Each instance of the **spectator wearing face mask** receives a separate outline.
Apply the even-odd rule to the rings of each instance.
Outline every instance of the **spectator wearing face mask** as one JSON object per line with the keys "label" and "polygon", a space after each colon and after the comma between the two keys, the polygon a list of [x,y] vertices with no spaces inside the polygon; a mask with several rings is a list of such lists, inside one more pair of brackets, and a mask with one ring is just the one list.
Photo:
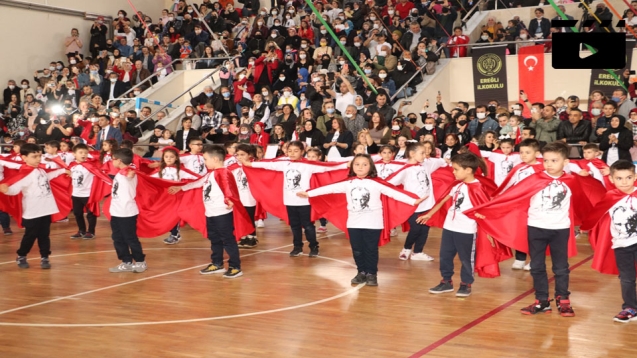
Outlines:
{"label": "spectator wearing face mask", "polygon": [[319,40],[319,43],[320,47],[315,50],[313,56],[313,60],[321,62],[325,54],[329,58],[331,58],[333,53],[333,52],[332,48],[328,46],[328,42],[327,38],[323,37]]}
{"label": "spectator wearing face mask", "polygon": [[191,103],[193,107],[200,107],[208,103],[212,104],[216,111],[221,111],[222,103],[222,97],[216,94],[210,86],[205,86],[202,93],[191,99],[190,103]]}
{"label": "spectator wearing face mask", "polygon": [[487,107],[483,105],[478,105],[480,106],[476,106],[476,118],[470,122],[468,128],[471,135],[472,136],[480,135],[487,131],[495,131],[498,127],[498,122],[492,118],[488,116]]}
{"label": "spectator wearing face mask", "polygon": [[291,88],[295,86],[294,80],[295,80],[294,76],[297,72],[296,67],[290,58],[286,58],[286,63],[279,68],[279,72],[278,79],[274,81],[272,86],[272,90],[281,93],[286,87],[291,92]]}
{"label": "spectator wearing face mask", "polygon": [[298,97],[294,96],[291,87],[283,87],[283,92],[278,101],[277,105],[282,105],[289,104],[293,108],[297,108],[299,100]]}
{"label": "spectator wearing face mask", "polygon": [[13,80],[9,80],[7,86],[3,92],[3,102],[5,105],[11,102],[11,96],[14,95],[19,99],[21,98],[20,95],[20,90],[21,89],[16,86],[16,82]]}

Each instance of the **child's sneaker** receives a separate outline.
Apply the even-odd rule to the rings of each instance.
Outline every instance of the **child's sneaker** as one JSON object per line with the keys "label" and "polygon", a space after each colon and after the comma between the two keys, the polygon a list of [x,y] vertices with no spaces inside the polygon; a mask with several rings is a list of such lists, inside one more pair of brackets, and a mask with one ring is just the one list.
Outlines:
{"label": "child's sneaker", "polygon": [[530,262],[524,266],[524,271],[530,271],[531,269],[531,267]]}
{"label": "child's sneaker", "polygon": [[423,252],[419,252],[421,253],[413,253],[410,258],[411,260],[422,261],[433,261],[434,259],[434,258]]}
{"label": "child's sneaker", "polygon": [[637,320],[637,310],[636,310],[632,308],[626,308],[616,315],[613,320],[617,322],[626,323],[631,322],[629,321]]}
{"label": "child's sneaker", "polygon": [[145,261],[141,262],[135,262],[133,265],[133,272],[137,273],[141,273],[147,270],[147,265]]}
{"label": "child's sneaker", "polygon": [[44,269],[50,269],[51,267],[51,265],[48,257],[42,257],[41,260],[41,268]]}
{"label": "child's sneaker", "polygon": [[449,292],[453,292],[453,285],[452,281],[449,281],[441,280],[441,282],[436,286],[430,289],[429,288],[429,292],[433,294],[437,294]]}
{"label": "child's sneaker", "polygon": [[90,240],[95,239],[95,235],[91,233],[85,233],[82,238],[84,240]]}
{"label": "child's sneaker", "polygon": [[398,235],[398,233],[396,229],[391,229],[390,232],[390,237],[394,237]]}
{"label": "child's sneaker", "polygon": [[378,286],[377,277],[377,275],[375,274],[367,274],[366,277],[366,285],[369,286]]}
{"label": "child's sneaker", "polygon": [[568,298],[564,299],[559,296],[555,297],[556,305],[561,316],[566,317],[574,317],[575,315],[573,310],[570,304],[570,300]]}
{"label": "child's sneaker", "polygon": [[327,233],[327,228],[325,226],[321,226],[317,229],[317,233]]}
{"label": "child's sneaker", "polygon": [[64,218],[58,221],[55,222],[57,223],[68,223],[69,221],[68,217]]}
{"label": "child's sneaker", "polygon": [[534,303],[534,304],[528,306],[521,309],[520,312],[523,314],[528,315],[532,315],[543,312],[546,313],[551,313],[552,309],[550,304],[551,300],[549,300],[541,301],[536,299]]}
{"label": "child's sneaker", "polygon": [[525,261],[523,260],[515,260],[513,264],[512,265],[512,269],[515,270],[523,270],[525,266]]}
{"label": "child's sneaker", "polygon": [[83,233],[78,231],[78,232],[73,235],[70,236],[71,239],[81,239],[85,236],[84,235]]}
{"label": "child's sneaker", "polygon": [[318,247],[311,248],[308,256],[311,258],[319,256],[319,247],[317,246]]}
{"label": "child's sneaker", "polygon": [[296,248],[296,247],[290,252],[289,256],[292,257],[296,257],[301,256],[303,252],[302,253],[302,248]]}
{"label": "child's sneaker", "polygon": [[248,247],[246,245],[247,241],[247,237],[242,237],[239,241],[237,245],[238,245],[239,248],[244,248]]}
{"label": "child's sneaker", "polygon": [[27,257],[25,256],[18,256],[16,260],[16,262],[19,268],[23,268],[24,269],[29,268],[29,265],[27,261]]}
{"label": "child's sneaker", "polygon": [[177,236],[171,235],[162,241],[166,244],[169,245],[173,245],[178,243],[181,239],[181,237],[179,233]]}
{"label": "child's sneaker", "polygon": [[227,271],[224,273],[223,278],[231,279],[235,278],[240,277],[244,274],[243,273],[241,270],[241,269],[229,267]]}
{"label": "child's sneaker", "polygon": [[403,248],[400,253],[399,255],[399,259],[402,260],[407,260],[410,258],[411,254],[411,250],[405,249]]}
{"label": "child's sneaker", "polygon": [[13,233],[11,229],[12,228],[5,228],[3,229],[4,235],[12,235]]}
{"label": "child's sneaker", "polygon": [[265,227],[264,221],[261,219],[256,221],[256,226],[257,228],[261,228]]}
{"label": "child's sneaker", "polygon": [[222,265],[220,266],[218,266],[214,264],[209,264],[207,267],[201,270],[200,269],[200,274],[207,275],[207,274],[211,274],[224,273],[224,269]]}
{"label": "child's sneaker", "polygon": [[246,238],[246,242],[244,247],[249,248],[253,248],[257,246],[258,242],[258,241],[255,236],[250,237],[250,236]]}
{"label": "child's sneaker", "polygon": [[113,273],[128,272],[134,272],[133,263],[131,262],[123,262],[118,265],[118,266],[110,268],[109,267],[109,272]]}
{"label": "child's sneaker", "polygon": [[459,288],[455,295],[458,297],[466,297],[470,296],[471,292],[471,284],[469,284],[461,283]]}
{"label": "child's sneaker", "polygon": [[366,277],[367,277],[365,272],[360,272],[351,280],[351,284],[355,284],[354,285],[366,283]]}

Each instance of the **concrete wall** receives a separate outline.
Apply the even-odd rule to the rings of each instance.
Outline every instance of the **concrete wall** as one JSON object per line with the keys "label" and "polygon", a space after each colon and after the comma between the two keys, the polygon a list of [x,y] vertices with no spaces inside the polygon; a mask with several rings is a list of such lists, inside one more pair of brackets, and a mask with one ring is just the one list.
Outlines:
{"label": "concrete wall", "polygon": [[[0,33],[4,34],[0,39],[0,46],[3,50],[2,61],[0,68],[0,87],[6,87],[7,80],[12,79],[19,81],[25,78],[31,81],[33,72],[48,66],[50,61],[65,60],[64,51],[64,39],[69,36],[72,28],[78,28],[84,45],[83,50],[87,51],[90,38],[89,33],[92,22],[79,17],[49,13],[6,6],[0,6]],[[48,5],[104,15],[116,16],[119,9],[124,9],[129,15],[132,11],[126,0],[30,0],[25,2]],[[138,10],[150,14],[153,19],[157,18],[163,7],[163,0],[133,0],[134,4]]]}

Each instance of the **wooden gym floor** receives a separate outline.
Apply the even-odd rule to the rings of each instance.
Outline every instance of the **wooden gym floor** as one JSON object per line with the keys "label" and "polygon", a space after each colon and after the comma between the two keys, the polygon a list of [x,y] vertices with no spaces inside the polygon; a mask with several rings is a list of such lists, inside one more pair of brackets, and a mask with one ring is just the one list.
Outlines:
{"label": "wooden gym floor", "polygon": [[[520,314],[518,309],[533,302],[532,282],[528,272],[510,270],[511,261],[501,264],[502,277],[495,279],[476,279],[470,298],[459,299],[453,294],[432,295],[427,292],[440,281],[438,262],[401,261],[397,259],[405,233],[381,249],[379,287],[352,287],[348,282],[356,274],[347,238],[330,224],[328,233],[319,235],[321,257],[314,259],[306,257],[290,258],[291,236],[288,228],[278,219],[268,219],[264,229],[259,229],[260,245],[255,249],[241,249],[245,276],[231,281],[216,275],[204,276],[197,273],[209,260],[209,242],[188,227],[182,230],[182,242],[174,246],[163,245],[162,238],[142,240],[150,269],[144,273],[109,273],[108,268],[118,263],[111,242],[108,222],[102,216],[98,222],[97,239],[89,241],[68,239],[76,230],[75,222],[52,224],[52,270],[40,270],[36,244],[30,256],[32,268],[25,270],[17,269],[14,260],[22,229],[11,236],[0,237],[0,357],[216,357],[460,357],[636,357],[635,338],[637,322],[625,324],[612,322],[612,318],[621,308],[619,283],[616,277],[599,274],[590,268],[591,250],[585,238],[579,240],[579,255],[571,260],[571,296],[576,318],[562,318],[556,312],[529,317]],[[441,230],[433,229],[425,251],[437,259]]]}

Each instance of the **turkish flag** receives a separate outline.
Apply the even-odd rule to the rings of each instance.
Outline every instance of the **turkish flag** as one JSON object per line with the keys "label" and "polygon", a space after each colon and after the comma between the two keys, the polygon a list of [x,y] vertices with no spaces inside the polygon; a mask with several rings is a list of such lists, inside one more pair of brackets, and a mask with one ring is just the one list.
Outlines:
{"label": "turkish flag", "polygon": [[[518,56],[519,90],[525,92],[530,103],[539,102],[544,102],[544,45],[536,45],[519,48]],[[528,107],[524,106],[523,117],[530,118],[530,112]],[[522,99],[520,99],[519,103],[523,103]]]}

